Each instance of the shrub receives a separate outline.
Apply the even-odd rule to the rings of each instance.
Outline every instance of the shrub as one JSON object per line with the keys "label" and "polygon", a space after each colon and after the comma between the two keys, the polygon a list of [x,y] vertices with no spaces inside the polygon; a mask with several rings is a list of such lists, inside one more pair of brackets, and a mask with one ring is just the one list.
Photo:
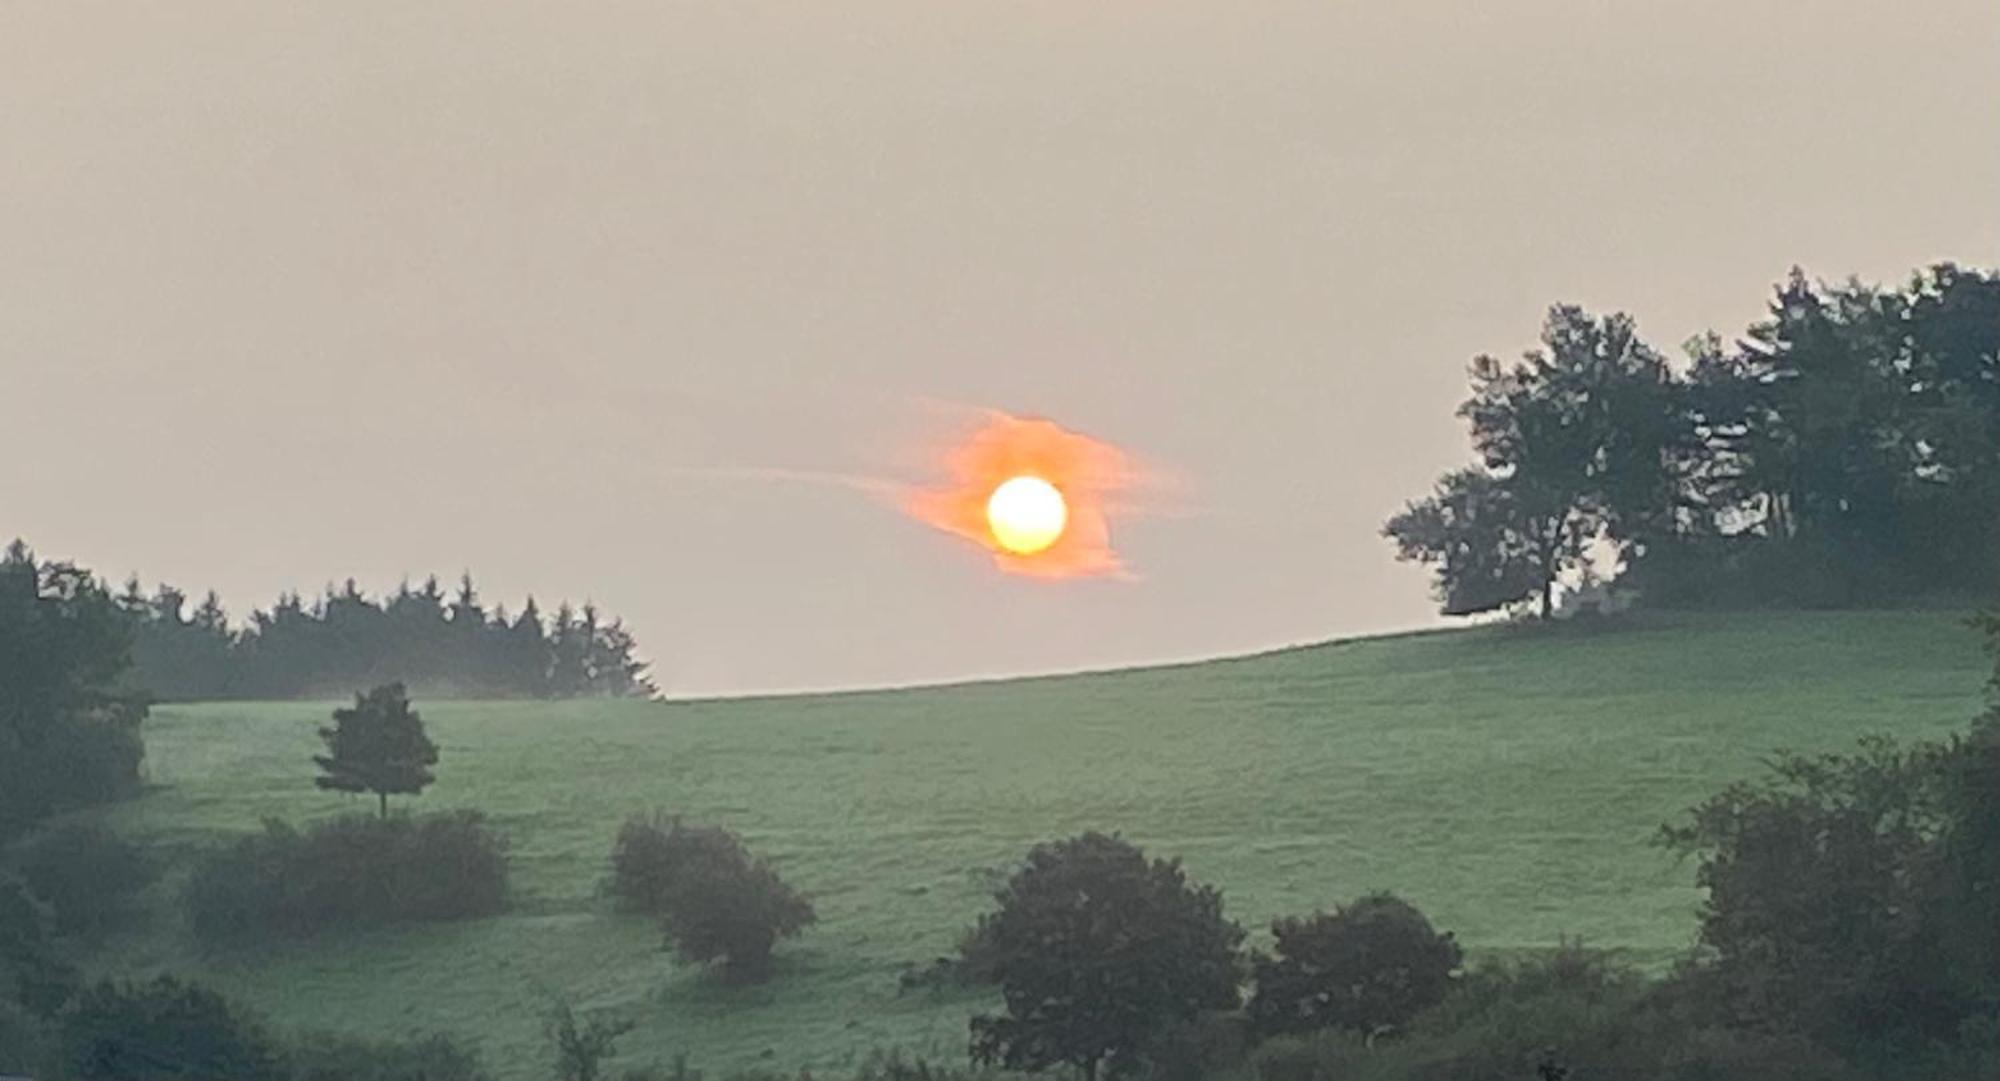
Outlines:
{"label": "shrub", "polygon": [[557,1001],[545,1020],[545,1034],[553,1048],[557,1081],[601,1081],[605,1060],[616,1055],[616,1041],[633,1028],[634,1024],[628,1019],[599,1017],[580,1023],[568,1001]]}
{"label": "shrub", "polygon": [[36,1016],[16,1002],[0,997],[0,1076],[32,1076],[41,1071],[51,1071],[53,1066],[53,1039],[45,1019]]}
{"label": "shrub", "polygon": [[153,869],[140,848],[99,827],[74,825],[46,831],[29,841],[19,856],[20,875],[30,891],[51,909],[55,930],[64,934],[87,934],[107,930],[126,914],[133,896],[153,879]]}
{"label": "shrub", "polygon": [[1148,1063],[1145,1081],[1212,1081],[1225,1075],[1229,1068],[1242,1061],[1251,1045],[1251,1034],[1241,1015],[1232,1014],[1204,1014],[1188,1022],[1169,1025],[1150,1037],[1141,1049],[1140,1057]]}
{"label": "shrub", "polygon": [[281,1081],[287,1072],[282,1051],[257,1022],[211,991],[164,976],[146,984],[104,982],[82,993],[61,1020],[61,1055],[69,1075],[94,1081],[161,1081],[165,1079],[227,1079],[231,1081]]}
{"label": "shrub", "polygon": [[58,957],[51,938],[49,913],[16,877],[0,874],[0,1001],[17,1004],[32,1015],[51,1017],[75,991],[76,973]]}
{"label": "shrub", "polygon": [[633,814],[622,825],[614,843],[611,875],[604,884],[604,889],[614,900],[619,911],[657,915],[663,910],[678,855],[672,839],[680,818],[658,811]]}
{"label": "shrub", "polygon": [[1267,1035],[1339,1027],[1371,1037],[1403,1028],[1416,1014],[1444,1000],[1463,955],[1450,933],[1439,933],[1417,908],[1387,893],[1376,893],[1329,913],[1275,920],[1272,929],[1276,939],[1275,956],[1258,956],[1253,963],[1256,991],[1248,1009],[1257,1031]]}
{"label": "shrub", "polygon": [[116,701],[68,714],[36,744],[16,743],[6,731],[0,730],[0,839],[11,837],[52,814],[134,797],[140,790],[144,746],[139,728],[147,707],[137,702]]}
{"label": "shrub", "polygon": [[399,1040],[373,1041],[341,1036],[321,1035],[304,1038],[292,1053],[290,1081],[482,1081],[488,1081],[475,1054],[449,1038],[437,1035]]}
{"label": "shrub", "polygon": [[382,819],[352,816],[317,823],[302,832],[276,820],[266,820],[263,833],[246,837],[198,864],[185,889],[182,902],[197,935],[216,939],[260,929],[300,935],[335,927],[477,918],[502,911],[506,898],[505,842],[476,810]]}
{"label": "shrub", "polygon": [[1694,809],[1685,823],[1662,830],[1663,842],[1699,859],[1697,882],[1706,892],[1700,940],[1713,951],[1716,995],[1732,1024],[1803,1033],[1854,1052],[1894,1046],[1896,1055],[1917,1053],[1926,1044],[1956,1040],[1964,1021],[2000,1012],[2000,931],[1996,931],[1994,869],[2000,866],[2000,747],[1989,732],[1976,728],[1972,736],[1902,749],[1884,738],[1867,740],[1856,754],[1781,757],[1764,783],[1734,785]]}
{"label": "shrub", "polygon": [[1035,846],[1022,869],[997,893],[998,910],[983,917],[971,941],[993,963],[1007,1012],[972,1018],[970,1051],[977,1062],[1033,1071],[1069,1064],[1093,1080],[1104,1067],[1116,1076],[1134,1071],[1145,1061],[1145,1048],[1173,1026],[1191,1023],[1203,1013],[1237,1006],[1242,928],[1223,918],[1220,892],[1188,881],[1177,861],[1148,860],[1138,848],[1117,837],[1088,832],[1076,838]]}
{"label": "shrub", "polygon": [[721,827],[689,825],[676,816],[654,813],[635,816],[622,827],[613,855],[614,873],[609,887],[623,908],[653,912],[682,959],[697,963],[720,961],[735,978],[758,979],[768,975],[772,948],[778,939],[794,935],[817,919],[810,902],[781,880],[765,861],[751,856],[738,836]]}

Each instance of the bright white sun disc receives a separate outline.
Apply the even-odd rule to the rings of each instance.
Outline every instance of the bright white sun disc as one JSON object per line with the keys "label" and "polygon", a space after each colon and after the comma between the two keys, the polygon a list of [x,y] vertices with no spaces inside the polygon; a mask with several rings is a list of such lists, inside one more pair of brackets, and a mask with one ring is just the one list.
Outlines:
{"label": "bright white sun disc", "polygon": [[1019,555],[1031,555],[1046,549],[1059,539],[1067,524],[1067,507],[1061,492],[1053,485],[1039,477],[1023,475],[1011,478],[994,489],[987,503],[988,522],[996,542],[1006,551]]}

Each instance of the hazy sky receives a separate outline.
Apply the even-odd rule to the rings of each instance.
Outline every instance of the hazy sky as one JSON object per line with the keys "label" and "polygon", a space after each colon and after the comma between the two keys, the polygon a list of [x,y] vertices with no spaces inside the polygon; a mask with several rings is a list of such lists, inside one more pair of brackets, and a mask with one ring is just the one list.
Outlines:
{"label": "hazy sky", "polygon": [[[2000,236],[2000,5],[1990,0],[1763,2],[1146,2],[554,3],[164,3],[0,2],[0,530],[103,571],[219,588],[235,610],[352,575],[377,590],[409,574],[475,569],[491,599],[589,597],[629,620],[672,693],[874,684],[1184,658],[1429,622],[1423,573],[1393,562],[1378,523],[1467,453],[1454,409],[1470,355],[1526,348],[1552,300],[1629,309],[1658,346],[1749,321],[1786,267],[1888,279],[1935,258],[1994,264]],[[1184,479],[1187,515],[1113,523],[1138,582],[1045,582],[1000,575],[985,554],[845,487],[747,477],[746,467],[911,477],[977,405],[1042,415],[1118,444]]]}

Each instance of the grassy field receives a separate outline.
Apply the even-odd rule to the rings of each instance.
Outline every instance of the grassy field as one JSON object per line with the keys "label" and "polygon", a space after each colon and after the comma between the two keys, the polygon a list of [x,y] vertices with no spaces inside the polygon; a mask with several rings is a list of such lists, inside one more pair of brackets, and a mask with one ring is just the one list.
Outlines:
{"label": "grassy field", "polygon": [[[1956,613],[1883,612],[1653,617],[1596,633],[1495,628],[1345,642],[1191,666],[893,692],[681,703],[419,703],[443,752],[439,781],[418,807],[482,807],[511,835],[517,904],[505,918],[204,956],[188,938],[163,881],[144,929],[106,945],[89,961],[101,971],[189,971],[257,1004],[281,1024],[382,1034],[436,1028],[476,1039],[503,1077],[545,1074],[537,1015],[550,991],[639,1020],[621,1062],[687,1055],[699,1067],[839,1065],[877,1045],[962,1056],[966,1015],[985,1004],[980,995],[897,994],[898,966],[944,953],[1027,845],[1087,828],[1119,831],[1225,889],[1231,914],[1249,926],[1384,887],[1405,894],[1476,950],[1548,946],[1565,934],[1658,960],[1690,945],[1695,918],[1691,871],[1647,843],[1656,826],[1778,749],[1833,750],[1872,730],[1922,738],[1962,727],[1977,710],[1989,663]],[[594,896],[619,819],[654,804],[735,827],[816,900],[822,923],[781,950],[781,974],[764,987],[726,988],[672,962],[647,921],[614,915]],[[273,815],[297,820],[366,808],[312,788],[310,756],[329,705],[288,703],[160,707],[147,727],[152,793],[107,815],[118,829],[182,855]]]}

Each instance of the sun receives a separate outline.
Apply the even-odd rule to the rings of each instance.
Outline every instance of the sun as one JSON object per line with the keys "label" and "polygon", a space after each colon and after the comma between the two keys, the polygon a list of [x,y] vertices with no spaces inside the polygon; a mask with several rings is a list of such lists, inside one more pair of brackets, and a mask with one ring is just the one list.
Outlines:
{"label": "sun", "polygon": [[1068,509],[1063,494],[1045,479],[1030,475],[1020,475],[1007,480],[992,491],[986,506],[987,520],[995,541],[1008,552],[1018,555],[1031,555],[1046,550],[1061,537],[1068,523]]}

